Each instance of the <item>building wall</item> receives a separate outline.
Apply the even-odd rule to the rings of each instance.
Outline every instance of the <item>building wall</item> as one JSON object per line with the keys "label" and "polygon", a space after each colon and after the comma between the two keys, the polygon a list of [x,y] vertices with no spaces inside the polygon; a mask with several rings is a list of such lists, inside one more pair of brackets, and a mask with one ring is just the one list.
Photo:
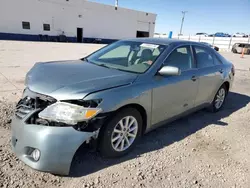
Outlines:
{"label": "building wall", "polygon": [[[151,13],[147,13],[118,7],[116,11],[114,6],[105,5],[98,3],[89,2],[84,0],[68,0],[70,1],[62,0],[0,0],[0,33],[10,33],[30,35],[38,35],[38,34],[54,36],[59,35],[63,32],[66,36],[75,38],[77,35],[77,27],[83,28],[83,38],[90,38],[119,39],[123,38],[136,37],[136,31],[138,30],[149,31],[152,38],[153,36],[155,25],[156,15]],[[22,28],[22,21],[30,22],[31,29],[29,30]],[[50,24],[50,31],[43,31],[43,23]]]}

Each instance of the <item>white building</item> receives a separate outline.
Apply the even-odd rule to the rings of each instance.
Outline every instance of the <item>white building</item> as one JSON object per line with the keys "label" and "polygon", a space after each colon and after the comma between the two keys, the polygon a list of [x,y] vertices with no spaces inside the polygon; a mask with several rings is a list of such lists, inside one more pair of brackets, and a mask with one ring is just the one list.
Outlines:
{"label": "white building", "polygon": [[138,11],[97,3],[91,2],[84,0],[0,0],[0,39],[23,40],[28,40],[37,41],[45,39],[48,40],[57,40],[59,35],[65,35],[68,41],[76,42],[91,42],[95,39],[102,39],[102,42],[107,42],[118,39],[136,37],[153,37],[155,26],[156,14],[149,13]]}

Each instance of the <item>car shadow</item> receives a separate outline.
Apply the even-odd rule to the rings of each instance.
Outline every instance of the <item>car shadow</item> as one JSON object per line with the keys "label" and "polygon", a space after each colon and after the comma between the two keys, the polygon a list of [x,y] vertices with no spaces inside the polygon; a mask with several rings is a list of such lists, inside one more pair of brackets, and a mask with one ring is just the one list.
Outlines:
{"label": "car shadow", "polygon": [[216,113],[210,113],[205,110],[199,111],[190,115],[161,127],[143,136],[137,145],[134,150],[124,157],[112,159],[104,159],[100,156],[98,152],[91,152],[86,148],[82,148],[77,151],[71,165],[70,177],[79,177],[87,175],[98,171],[117,164],[136,158],[145,153],[161,149],[181,140],[203,128],[211,124],[214,124],[220,126],[227,126],[228,124],[220,120],[228,116],[246,106],[250,101],[250,96],[244,95],[238,93],[230,92],[226,100],[227,100],[222,110]]}

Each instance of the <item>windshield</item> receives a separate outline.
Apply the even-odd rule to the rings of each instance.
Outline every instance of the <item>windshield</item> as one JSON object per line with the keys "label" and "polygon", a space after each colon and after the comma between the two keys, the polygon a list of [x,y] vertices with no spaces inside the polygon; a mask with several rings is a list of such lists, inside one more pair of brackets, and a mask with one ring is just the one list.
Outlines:
{"label": "windshield", "polygon": [[116,69],[123,71],[138,73],[143,73],[151,67],[155,61],[165,49],[167,47],[164,45],[160,45],[156,44],[131,41],[119,41],[105,47],[89,56],[86,60],[91,63],[101,66],[109,68]]}

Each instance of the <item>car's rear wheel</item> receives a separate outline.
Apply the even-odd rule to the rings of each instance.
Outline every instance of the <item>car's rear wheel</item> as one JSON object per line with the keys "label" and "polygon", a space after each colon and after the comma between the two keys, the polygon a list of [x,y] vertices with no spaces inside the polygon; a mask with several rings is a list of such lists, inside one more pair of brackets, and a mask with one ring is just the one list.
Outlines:
{"label": "car's rear wheel", "polygon": [[250,55],[250,49],[248,49],[246,54]]}
{"label": "car's rear wheel", "polygon": [[141,134],[142,126],[142,118],[140,114],[136,109],[132,108],[127,108],[117,112],[114,116],[100,132],[99,149],[100,152],[103,157],[118,157],[127,154],[135,145],[137,141]]}
{"label": "car's rear wheel", "polygon": [[233,49],[233,53],[237,53],[237,50],[235,49]]}
{"label": "car's rear wheel", "polygon": [[224,83],[217,92],[211,105],[211,111],[214,112],[218,112],[223,106],[225,102],[225,101],[228,91]]}

